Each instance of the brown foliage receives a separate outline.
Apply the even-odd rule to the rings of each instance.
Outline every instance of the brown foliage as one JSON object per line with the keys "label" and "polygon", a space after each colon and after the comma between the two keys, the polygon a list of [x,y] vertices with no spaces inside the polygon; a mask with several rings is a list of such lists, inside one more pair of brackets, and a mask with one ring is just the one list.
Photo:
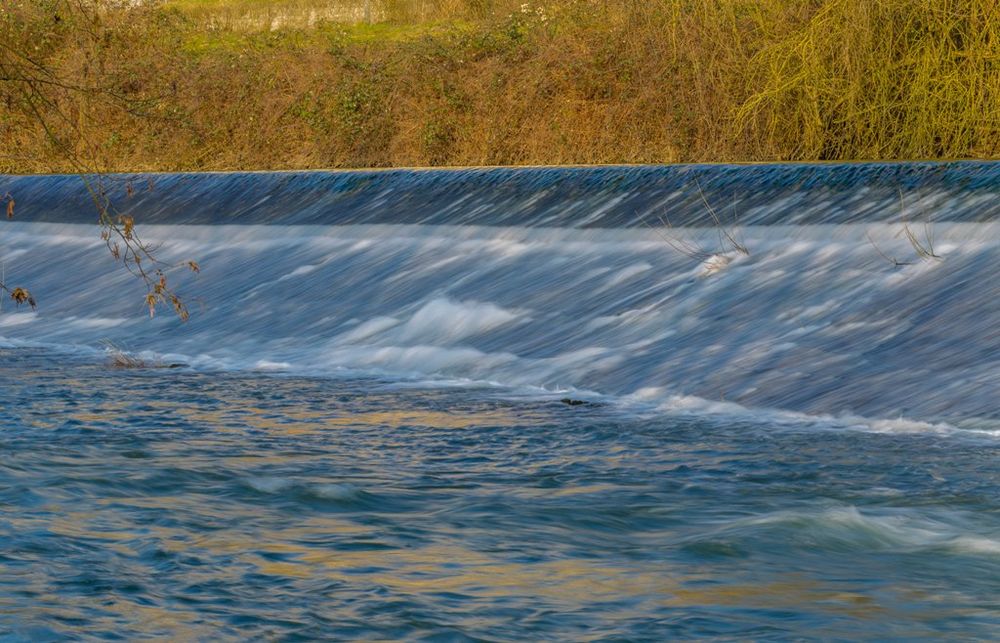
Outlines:
{"label": "brown foliage", "polygon": [[[521,9],[520,2],[491,0],[417,4],[438,7],[432,14],[400,0],[385,13],[392,21],[370,26],[321,22],[274,28],[277,22],[213,21],[212,16],[146,6],[105,11],[95,41],[79,23],[64,19],[54,28],[40,11],[18,32],[43,42],[39,56],[82,91],[50,86],[51,102],[36,105],[48,118],[51,138],[29,116],[8,108],[0,127],[10,143],[0,159],[0,172],[73,170],[59,150],[68,148],[102,170],[209,170],[450,165],[640,163],[711,161],[990,157],[1000,154],[998,99],[1000,20],[987,1],[837,0],[822,3],[785,0],[553,0]],[[0,85],[0,111],[21,99]]]}
{"label": "brown foliage", "polygon": [[[169,304],[181,319],[188,319],[187,308],[166,282],[165,270],[169,267],[158,260],[151,247],[137,236],[134,216],[119,211],[118,204],[111,199],[107,171],[114,168],[105,153],[106,144],[100,139],[115,135],[109,118],[156,119],[155,104],[141,94],[142,85],[113,67],[113,60],[104,52],[123,51],[132,27],[156,16],[156,9],[132,3],[77,2],[66,0],[43,0],[36,2],[15,2],[0,8],[0,102],[3,127],[13,141],[4,151],[35,148],[29,157],[46,164],[46,171],[69,171],[80,175],[93,201],[102,230],[101,235],[114,259],[146,283],[151,316],[157,303]],[[29,303],[34,309],[36,302],[26,289],[1,286],[18,304]],[[15,200],[7,193],[7,218],[13,219]],[[7,156],[8,162],[23,157]]]}
{"label": "brown foliage", "polygon": [[[15,287],[9,291],[11,299],[13,299],[17,305],[25,304],[26,302],[33,310],[36,306],[36,302],[30,292],[23,288],[19,287]],[[0,284],[0,288],[7,289],[7,287]]]}

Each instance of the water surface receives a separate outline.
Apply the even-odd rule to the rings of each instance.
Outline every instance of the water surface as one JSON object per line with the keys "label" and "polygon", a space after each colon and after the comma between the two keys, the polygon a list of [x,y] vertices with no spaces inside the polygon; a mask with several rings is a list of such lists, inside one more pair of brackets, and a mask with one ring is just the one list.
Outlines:
{"label": "water surface", "polygon": [[[164,311],[149,319],[140,283],[110,259],[79,177],[0,177],[0,191],[17,199],[17,220],[4,223],[0,255],[5,281],[31,288],[39,309],[3,305],[0,321],[0,632],[15,641],[77,638],[461,640],[878,639],[992,639],[1000,629],[1000,332],[1000,163],[967,163],[559,168],[124,176],[103,178],[106,191],[168,264],[197,259],[202,273],[170,272],[193,314],[186,325]],[[157,368],[110,369],[104,346],[109,341]]]}
{"label": "water surface", "polygon": [[432,387],[373,379],[337,379],[178,370],[114,370],[97,361],[23,348],[0,351],[0,507],[0,628],[18,640],[50,640],[76,636],[265,639],[336,638],[450,640],[659,640],[676,637],[767,638],[991,638],[1000,626],[1000,510],[997,441],[984,435],[801,426],[682,413],[666,414],[611,403],[568,406],[556,395],[519,396],[493,386]]}

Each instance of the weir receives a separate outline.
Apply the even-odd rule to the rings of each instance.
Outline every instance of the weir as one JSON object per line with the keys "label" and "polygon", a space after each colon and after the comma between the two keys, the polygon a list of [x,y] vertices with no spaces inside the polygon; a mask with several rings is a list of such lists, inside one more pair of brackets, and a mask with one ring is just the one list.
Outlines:
{"label": "weir", "polygon": [[1000,260],[1000,163],[932,163],[484,169],[260,173],[116,175],[101,180],[118,208],[134,216],[143,236],[162,245],[158,254],[166,261],[198,260],[202,274],[178,277],[193,318],[184,324],[165,311],[148,319],[141,285],[111,260],[95,226],[96,210],[79,176],[0,176],[0,191],[16,198],[16,220],[4,224],[0,256],[7,282],[30,288],[40,304],[34,312],[5,300],[0,318],[0,337],[7,346],[35,345],[75,351],[98,351],[103,340],[202,369],[258,369],[329,376],[356,375],[501,387],[515,394],[547,391],[695,411],[717,408],[776,409],[812,414],[970,423],[999,420],[1000,308],[995,270]]}

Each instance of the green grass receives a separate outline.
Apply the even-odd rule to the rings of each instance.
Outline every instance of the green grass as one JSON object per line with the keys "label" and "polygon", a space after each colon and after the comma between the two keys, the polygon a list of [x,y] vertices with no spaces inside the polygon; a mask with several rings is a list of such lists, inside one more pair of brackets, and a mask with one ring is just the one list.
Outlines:
{"label": "green grass", "polygon": [[458,21],[451,23],[425,23],[415,24],[375,23],[369,24],[323,23],[309,30],[282,29],[262,31],[222,30],[200,31],[189,34],[181,45],[184,52],[196,56],[209,56],[215,54],[239,54],[251,51],[263,51],[279,49],[292,51],[312,48],[349,47],[359,45],[387,45],[404,43],[446,32],[458,32],[468,26]]}
{"label": "green grass", "polygon": [[204,26],[245,31],[266,30],[285,27],[298,28],[309,28],[324,22],[334,22],[347,24],[392,22],[396,24],[448,22],[493,16],[514,10],[517,6],[510,0],[369,0],[255,0],[167,0],[163,7],[173,10]]}
{"label": "green grass", "polygon": [[461,30],[470,26],[469,20],[460,13],[440,19],[415,20],[412,3],[401,2],[389,3],[373,0],[371,21],[364,21],[364,0],[169,0],[163,7],[178,12],[199,27],[190,32],[183,44],[185,52],[196,55],[208,55],[214,53],[238,53],[251,49],[322,47],[333,41],[341,46],[359,44],[389,45],[415,40],[446,31]]}
{"label": "green grass", "polygon": [[364,0],[166,0],[164,7],[168,9],[175,9],[189,16],[196,17],[206,17],[215,14],[254,12],[302,12],[312,9],[316,10],[327,9],[335,10],[342,9],[352,9],[359,10],[364,7]]}

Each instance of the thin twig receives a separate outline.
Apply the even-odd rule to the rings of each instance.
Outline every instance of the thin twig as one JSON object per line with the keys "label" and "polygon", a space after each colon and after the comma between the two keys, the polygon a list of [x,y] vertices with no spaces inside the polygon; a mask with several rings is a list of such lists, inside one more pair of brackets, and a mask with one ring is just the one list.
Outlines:
{"label": "thin twig", "polygon": [[[637,213],[642,223],[658,234],[664,242],[674,250],[693,260],[703,261],[715,254],[701,249],[684,240],[673,238],[663,232],[662,228],[656,228],[650,225],[642,214]],[[670,224],[662,215],[656,215],[664,228],[673,229]]]}
{"label": "thin twig", "polygon": [[720,218],[709,203],[696,177],[694,180],[698,190],[701,200],[707,209],[715,224],[720,237],[720,245],[724,247],[726,240],[732,247],[732,249],[746,256],[750,255],[748,248],[737,239],[734,234],[730,232],[722,222]]}
{"label": "thin twig", "polygon": [[881,257],[890,263],[895,267],[899,267],[913,264],[910,262],[901,261],[883,252],[875,242],[866,230],[865,236],[871,245]]}
{"label": "thin twig", "polygon": [[905,207],[903,194],[901,189],[899,190],[900,208],[900,217],[903,224],[903,228],[902,232],[920,259],[925,260],[930,260],[941,261],[943,258],[935,253],[933,245],[933,239],[927,222],[924,223],[924,242],[920,241],[910,228],[905,216]]}

